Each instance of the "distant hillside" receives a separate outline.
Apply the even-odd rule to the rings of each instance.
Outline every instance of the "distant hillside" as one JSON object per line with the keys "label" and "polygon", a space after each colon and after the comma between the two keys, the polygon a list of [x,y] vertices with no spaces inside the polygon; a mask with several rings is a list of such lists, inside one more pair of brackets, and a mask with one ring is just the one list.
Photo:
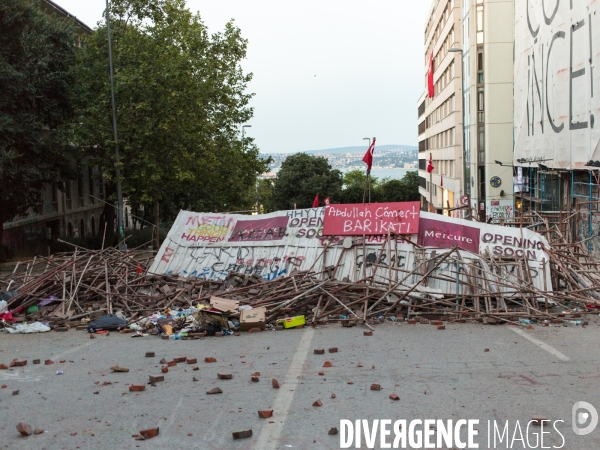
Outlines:
{"label": "distant hillside", "polygon": [[[305,153],[314,154],[337,154],[354,153],[365,152],[367,148],[366,144],[362,146],[357,146],[347,147],[316,150],[305,151]],[[376,145],[376,151],[378,150],[382,151],[387,150],[410,150],[415,151],[419,148],[417,146],[401,145]]]}

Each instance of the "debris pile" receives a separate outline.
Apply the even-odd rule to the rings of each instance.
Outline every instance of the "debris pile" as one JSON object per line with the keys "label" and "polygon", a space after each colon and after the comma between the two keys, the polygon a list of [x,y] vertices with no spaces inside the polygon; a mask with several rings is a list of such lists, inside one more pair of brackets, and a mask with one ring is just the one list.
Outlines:
{"label": "debris pile", "polygon": [[[91,251],[79,249],[72,253],[18,263],[13,272],[0,281],[3,291],[0,306],[0,319],[15,332],[42,331],[39,322],[61,332],[73,326],[95,332],[92,321],[108,314],[116,314],[123,323],[117,327],[141,336],[147,333],[159,334],[176,339],[231,334],[237,331],[259,331],[268,327],[287,328],[336,322],[347,327],[363,323],[372,330],[372,325],[385,321],[429,321],[443,331],[445,322],[520,323],[527,326],[536,321],[580,325],[583,321],[573,320],[600,307],[598,262],[577,245],[562,241],[544,249],[550,259],[542,261],[542,271],[532,268],[527,258],[495,258],[475,256],[457,248],[426,254],[424,249],[414,248],[422,257],[410,268],[388,266],[380,259],[371,262],[373,274],[357,281],[335,278],[337,266],[326,267],[321,271],[292,271],[289,276],[268,281],[258,276],[231,272],[222,280],[206,280],[168,275],[145,274],[153,257],[147,253],[110,249]],[[532,276],[542,277],[542,282],[533,283]]]}

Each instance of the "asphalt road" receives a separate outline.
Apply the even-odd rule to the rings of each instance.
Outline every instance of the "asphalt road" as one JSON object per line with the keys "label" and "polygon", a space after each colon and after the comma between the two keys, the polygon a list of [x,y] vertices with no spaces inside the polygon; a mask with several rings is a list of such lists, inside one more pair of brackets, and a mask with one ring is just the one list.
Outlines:
{"label": "asphalt road", "polygon": [[[319,449],[340,448],[340,435],[327,435],[331,427],[340,428],[340,419],[407,419],[478,419],[478,448],[488,448],[487,422],[494,419],[502,427],[507,420],[511,436],[518,420],[524,429],[531,417],[540,414],[552,421],[560,420],[546,437],[544,446],[571,449],[600,449],[600,428],[585,436],[577,436],[572,429],[572,407],[576,401],[586,401],[600,409],[599,323],[594,318],[588,327],[535,326],[533,331],[511,326],[448,324],[444,331],[430,325],[387,324],[378,326],[372,336],[363,336],[364,327],[344,328],[336,326],[276,331],[190,341],[163,340],[156,337],[136,338],[116,333],[91,339],[85,331],[53,332],[37,335],[0,335],[0,363],[8,364],[15,358],[28,360],[27,366],[0,371],[0,406],[0,448],[47,449],[159,449]],[[169,369],[164,381],[139,393],[128,391],[128,384],[147,384],[149,375],[160,374],[160,358],[172,359],[181,356],[198,358],[199,371],[184,363]],[[45,430],[44,434],[21,437],[14,426],[20,421]],[[146,441],[133,440],[132,433],[159,426],[160,436]],[[252,428],[253,437],[234,441],[231,431]],[[272,419],[259,419],[257,410],[274,409]],[[129,373],[114,373],[109,369],[115,363],[130,369]],[[217,380],[219,371],[233,373],[232,380]],[[218,386],[224,393],[208,396],[205,391]],[[260,372],[260,382],[250,382],[253,372]],[[279,380],[280,390],[271,387],[271,378]],[[325,355],[313,354],[314,348],[325,348]],[[204,357],[216,357],[217,363],[204,363]],[[381,384],[381,391],[369,390],[372,383]],[[155,351],[155,358],[145,358],[145,351]],[[395,392],[401,399],[395,402],[388,397]],[[338,353],[327,353],[328,347],[338,347]],[[516,441],[511,448],[529,448]],[[43,365],[45,359],[55,360],[55,365]],[[42,365],[31,364],[36,357],[42,360]],[[332,368],[322,368],[325,361],[331,361]],[[509,448],[506,441],[495,448]],[[320,398],[322,407],[311,405]]]}

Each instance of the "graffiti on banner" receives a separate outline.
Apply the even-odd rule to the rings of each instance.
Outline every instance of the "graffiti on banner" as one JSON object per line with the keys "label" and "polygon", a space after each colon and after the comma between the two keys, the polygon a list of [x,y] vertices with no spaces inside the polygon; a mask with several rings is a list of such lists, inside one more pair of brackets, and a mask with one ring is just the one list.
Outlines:
{"label": "graffiti on banner", "polygon": [[187,242],[192,242],[215,243],[223,241],[226,237],[232,224],[234,223],[234,219],[226,215],[214,215],[194,214],[187,217],[184,230],[179,237]]}
{"label": "graffiti on banner", "polygon": [[416,234],[419,229],[420,206],[419,202],[392,202],[390,203],[362,204],[338,204],[326,206],[325,213],[323,235],[349,236],[366,235],[379,235],[391,233],[400,234]]}
{"label": "graffiti on banner", "polygon": [[286,234],[286,230],[288,222],[288,216],[278,216],[264,219],[242,220],[238,220],[229,238],[229,242],[247,242],[270,241],[282,240]]}

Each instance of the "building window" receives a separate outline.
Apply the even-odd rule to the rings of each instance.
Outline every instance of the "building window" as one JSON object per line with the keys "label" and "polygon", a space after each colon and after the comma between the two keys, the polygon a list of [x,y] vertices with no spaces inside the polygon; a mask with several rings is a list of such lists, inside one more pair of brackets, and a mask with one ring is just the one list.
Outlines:
{"label": "building window", "polygon": [[[477,30],[476,43],[479,44],[483,44],[483,6],[481,5],[477,6],[476,15]],[[482,3],[479,0],[478,1],[478,3]]]}
{"label": "building window", "polygon": [[90,167],[88,167],[88,171],[89,195],[90,203],[93,204],[95,203],[95,186],[93,174],[93,169]]}
{"label": "building window", "polygon": [[77,185],[78,201],[79,207],[84,206],[84,201],[83,197],[84,193],[84,182],[82,173],[80,172],[77,178]]}
{"label": "building window", "polygon": [[[65,191],[66,205],[67,209],[71,209],[72,207],[72,200],[71,187],[71,183],[72,182],[68,181],[65,184]],[[70,237],[73,234],[69,234]]]}

